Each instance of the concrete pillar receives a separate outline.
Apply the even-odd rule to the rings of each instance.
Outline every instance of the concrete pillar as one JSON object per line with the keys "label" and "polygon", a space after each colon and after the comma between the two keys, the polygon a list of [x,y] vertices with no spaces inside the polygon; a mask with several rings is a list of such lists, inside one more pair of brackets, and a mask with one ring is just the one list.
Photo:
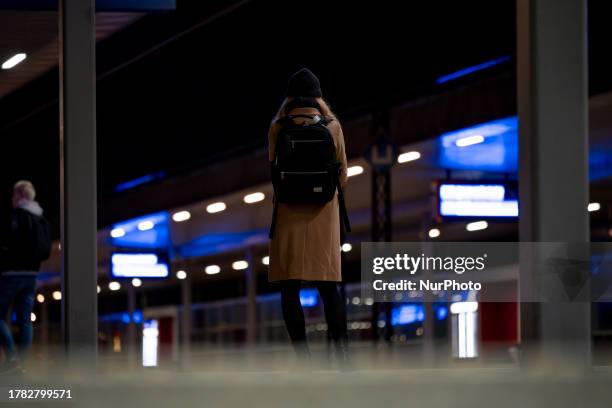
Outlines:
{"label": "concrete pillar", "polygon": [[[590,238],[588,214],[586,208],[588,201],[588,108],[587,47],[587,0],[517,0],[517,17],[519,145],[520,225],[520,240],[524,242],[557,242],[586,243]],[[591,330],[590,325],[590,303],[531,302],[521,304],[521,341],[526,346],[532,346],[541,353],[556,350],[554,358],[571,356],[577,361],[588,364],[590,357]],[[540,270],[528,267],[536,254],[521,250],[521,293],[532,290],[534,284],[541,280]]]}
{"label": "concrete pillar", "polygon": [[59,26],[60,112],[60,177],[62,268],[62,319],[64,340],[68,354],[80,358],[84,364],[90,366],[95,363],[97,352],[97,240],[96,228],[97,204],[96,173],[95,42],[95,0],[60,0]]}

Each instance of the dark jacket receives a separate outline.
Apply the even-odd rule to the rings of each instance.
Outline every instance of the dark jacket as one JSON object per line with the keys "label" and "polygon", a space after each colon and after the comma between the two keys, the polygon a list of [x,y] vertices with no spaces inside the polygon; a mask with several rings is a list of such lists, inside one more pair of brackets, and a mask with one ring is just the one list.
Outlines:
{"label": "dark jacket", "polygon": [[0,273],[11,271],[38,271],[42,261],[48,258],[51,244],[49,224],[42,215],[42,210],[35,201],[35,205],[12,209],[0,227]]}

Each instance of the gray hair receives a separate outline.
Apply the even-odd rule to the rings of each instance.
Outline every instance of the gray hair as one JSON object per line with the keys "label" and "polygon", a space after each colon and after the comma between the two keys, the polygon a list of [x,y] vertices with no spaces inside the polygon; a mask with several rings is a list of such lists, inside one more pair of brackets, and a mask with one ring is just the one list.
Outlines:
{"label": "gray hair", "polygon": [[21,180],[16,182],[13,188],[13,192],[18,192],[30,201],[34,200],[36,196],[36,191],[33,185],[30,181],[26,180]]}

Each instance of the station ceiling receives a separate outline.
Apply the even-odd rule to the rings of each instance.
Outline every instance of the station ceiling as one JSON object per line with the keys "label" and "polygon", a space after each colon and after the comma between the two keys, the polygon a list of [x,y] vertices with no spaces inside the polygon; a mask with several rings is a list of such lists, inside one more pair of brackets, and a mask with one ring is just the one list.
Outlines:
{"label": "station ceiling", "polygon": [[[436,79],[463,68],[508,55],[515,55],[515,0],[460,2],[333,2],[318,0],[304,6],[303,2],[236,1],[216,0],[204,2],[179,1],[175,12],[146,15],[134,22],[129,16],[98,14],[98,21],[109,20],[105,38],[98,43],[98,139],[99,187],[102,198],[121,183],[151,174],[184,174],[222,158],[264,148],[268,124],[283,96],[288,75],[301,66],[310,66],[321,78],[325,94],[342,120],[349,120],[389,106],[444,91],[450,87],[468,87],[482,74],[439,86]],[[2,177],[1,193],[17,178],[31,178],[41,189],[41,199],[51,215],[58,212],[58,140],[57,71],[34,58],[35,54],[19,68],[24,71],[22,79],[0,79],[7,89],[0,96],[0,170]],[[43,49],[53,43],[53,17],[43,13],[21,22],[0,11],[7,24],[0,24],[1,52],[28,39]],[[601,8],[590,14],[595,32],[590,59],[596,60],[592,90],[605,90],[610,66],[601,55],[607,54],[606,19],[601,0],[592,0],[589,5]],[[513,74],[513,60],[482,75]],[[37,33],[48,36],[49,43],[36,38]],[[27,161],[14,153],[27,152]]]}

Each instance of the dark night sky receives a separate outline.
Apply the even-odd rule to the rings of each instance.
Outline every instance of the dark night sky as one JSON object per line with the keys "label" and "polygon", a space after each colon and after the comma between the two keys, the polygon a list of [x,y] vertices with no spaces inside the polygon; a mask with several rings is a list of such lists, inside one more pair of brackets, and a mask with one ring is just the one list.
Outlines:
{"label": "dark night sky", "polygon": [[[98,83],[99,188],[102,195],[110,194],[117,183],[158,171],[177,174],[233,152],[248,150],[264,145],[269,122],[283,96],[287,76],[301,66],[308,66],[321,77],[324,93],[342,119],[368,111],[376,106],[435,92],[435,77],[503,55],[515,55],[515,1],[444,1],[408,2],[272,1],[256,0],[107,76],[109,70],[232,3],[228,1],[179,1],[177,12],[149,16],[98,46],[98,74],[105,76]],[[24,89],[0,101],[0,120],[2,188],[5,192],[16,178],[31,178],[39,187],[44,205],[56,214],[58,206],[58,143],[57,70],[53,70]],[[611,88],[606,50],[610,34],[604,13],[591,11],[592,88],[598,90]],[[603,6],[603,1],[591,0],[591,8]],[[14,121],[34,111],[25,121]],[[34,148],[26,160],[23,153]]]}

